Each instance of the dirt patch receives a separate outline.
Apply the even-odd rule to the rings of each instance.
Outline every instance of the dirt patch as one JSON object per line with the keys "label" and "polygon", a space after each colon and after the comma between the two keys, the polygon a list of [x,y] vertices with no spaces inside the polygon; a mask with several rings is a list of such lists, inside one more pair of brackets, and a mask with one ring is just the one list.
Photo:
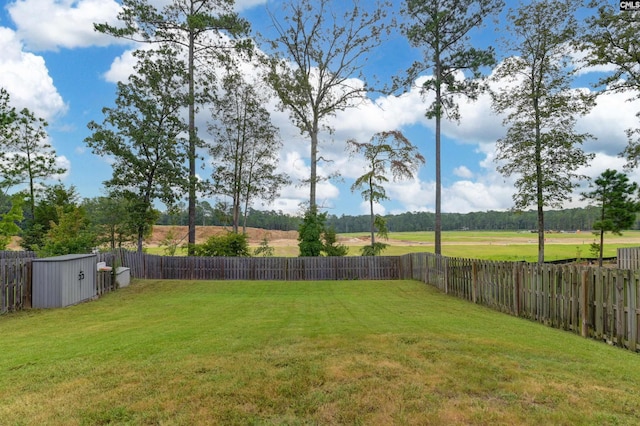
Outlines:
{"label": "dirt patch", "polygon": [[[250,244],[258,244],[266,238],[271,246],[282,245],[297,244],[298,231],[288,231],[268,230],[256,228],[247,228],[248,239]],[[173,233],[173,238],[177,239],[179,245],[186,244],[188,240],[188,226],[154,226],[152,236],[144,242],[148,246],[161,246],[166,239]],[[196,244],[204,243],[210,236],[218,235],[223,235],[231,230],[221,226],[198,226],[196,229]]]}

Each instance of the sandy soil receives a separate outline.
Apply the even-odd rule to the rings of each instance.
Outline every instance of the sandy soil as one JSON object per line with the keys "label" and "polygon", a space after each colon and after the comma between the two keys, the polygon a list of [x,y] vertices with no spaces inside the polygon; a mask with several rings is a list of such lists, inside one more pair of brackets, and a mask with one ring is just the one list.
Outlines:
{"label": "sandy soil", "polygon": [[[297,231],[287,231],[267,230],[255,228],[247,228],[247,233],[250,245],[258,245],[266,236],[271,246],[286,246],[292,244],[297,244]],[[152,237],[145,241],[145,244],[152,247],[161,245],[172,232],[175,239],[179,241],[179,245],[186,243],[188,239],[188,226],[154,226]],[[205,242],[210,237],[214,235],[222,235],[231,229],[219,226],[205,226],[207,227],[198,226],[196,229],[196,243],[199,244]]]}

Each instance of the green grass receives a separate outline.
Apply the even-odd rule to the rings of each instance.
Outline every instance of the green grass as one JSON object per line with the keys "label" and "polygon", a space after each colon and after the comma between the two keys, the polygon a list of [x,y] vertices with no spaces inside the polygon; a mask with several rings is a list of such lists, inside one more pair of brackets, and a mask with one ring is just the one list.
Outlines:
{"label": "green grass", "polygon": [[133,285],[91,303],[55,310],[28,311],[0,317],[0,424],[35,424],[135,424],[520,424],[637,424],[640,414],[640,359],[637,354],[502,314],[437,293],[433,288],[413,281],[243,282],[134,281]]}

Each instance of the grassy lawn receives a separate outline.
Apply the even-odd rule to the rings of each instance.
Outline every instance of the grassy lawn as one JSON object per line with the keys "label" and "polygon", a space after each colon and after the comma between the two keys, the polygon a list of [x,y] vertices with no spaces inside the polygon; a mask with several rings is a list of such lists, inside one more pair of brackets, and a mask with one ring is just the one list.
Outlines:
{"label": "grassy lawn", "polygon": [[131,286],[96,301],[64,309],[27,311],[0,317],[0,424],[38,424],[240,424],[637,424],[640,417],[640,357],[633,353],[505,315],[437,293],[433,288],[414,281],[374,282],[212,282],[136,281]]}

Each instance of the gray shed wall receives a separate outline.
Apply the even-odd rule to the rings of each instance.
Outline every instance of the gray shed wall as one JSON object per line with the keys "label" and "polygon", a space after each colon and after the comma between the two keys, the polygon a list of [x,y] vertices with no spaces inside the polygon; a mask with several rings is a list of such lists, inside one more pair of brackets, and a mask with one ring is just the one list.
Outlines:
{"label": "gray shed wall", "polygon": [[69,306],[92,298],[97,295],[96,282],[96,266],[97,258],[95,254],[87,254],[83,255],[68,255],[32,260],[32,307],[37,308],[53,308]]}

